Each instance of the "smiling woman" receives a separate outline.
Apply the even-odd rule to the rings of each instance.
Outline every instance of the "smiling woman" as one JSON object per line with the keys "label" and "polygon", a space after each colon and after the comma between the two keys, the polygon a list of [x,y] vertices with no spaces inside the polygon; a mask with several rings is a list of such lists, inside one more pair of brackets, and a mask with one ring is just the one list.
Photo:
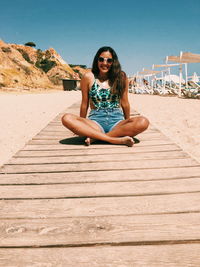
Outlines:
{"label": "smiling woman", "polygon": [[[130,117],[130,105],[128,99],[128,80],[125,73],[121,70],[121,66],[116,53],[111,47],[104,46],[100,48],[97,52],[94,58],[91,72],[87,72],[83,77],[81,81],[82,100],[80,110],[80,116],[72,114],[65,114],[62,118],[63,125],[79,136],[86,136],[85,144],[90,145],[95,139],[105,141],[114,144],[123,144],[129,146],[133,146],[134,142],[133,137],[147,129],[149,122],[144,116]],[[87,118],[87,113],[90,105],[90,111]]]}

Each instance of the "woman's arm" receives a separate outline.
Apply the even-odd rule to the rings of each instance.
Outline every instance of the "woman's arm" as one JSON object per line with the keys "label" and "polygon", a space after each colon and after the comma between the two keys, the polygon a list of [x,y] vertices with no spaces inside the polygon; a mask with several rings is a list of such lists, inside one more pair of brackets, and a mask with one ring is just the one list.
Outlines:
{"label": "woman's arm", "polygon": [[128,80],[126,77],[126,83],[124,91],[121,97],[121,104],[125,119],[129,119],[130,117],[130,106],[128,98]]}
{"label": "woman's arm", "polygon": [[89,95],[88,97],[89,87],[90,75],[91,74],[87,73],[82,77],[80,85],[82,94],[82,99],[80,109],[80,117],[86,118],[89,105]]}

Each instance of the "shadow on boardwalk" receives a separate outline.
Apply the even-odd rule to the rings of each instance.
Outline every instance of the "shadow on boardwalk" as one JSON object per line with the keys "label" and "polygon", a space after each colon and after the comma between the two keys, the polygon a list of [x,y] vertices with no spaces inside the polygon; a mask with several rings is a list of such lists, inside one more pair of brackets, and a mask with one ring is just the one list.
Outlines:
{"label": "shadow on boardwalk", "polygon": [[[61,113],[55,119],[51,122],[6,164],[1,168],[0,181],[0,230],[1,234],[0,243],[0,266],[56,266],[85,267],[94,266],[103,267],[112,266],[128,267],[132,266],[159,267],[177,267],[200,266],[200,233],[199,229],[200,213],[200,165],[157,129],[151,125],[147,131],[137,137],[140,142],[131,147],[112,145],[100,142],[94,144],[89,147],[84,146],[83,138],[75,137],[60,124]],[[77,113],[79,105],[74,105],[67,111]]]}
{"label": "shadow on boardwalk", "polygon": [[[85,137],[81,137],[75,136],[76,137],[71,137],[64,139],[60,140],[59,142],[60,144],[69,145],[79,145],[79,146],[84,144]],[[96,140],[97,141],[93,142],[93,146],[94,144],[98,145],[96,144],[103,145],[101,144],[106,144],[110,145],[107,143],[102,141]],[[140,142],[139,139],[135,138],[134,139],[135,144],[139,143]]]}

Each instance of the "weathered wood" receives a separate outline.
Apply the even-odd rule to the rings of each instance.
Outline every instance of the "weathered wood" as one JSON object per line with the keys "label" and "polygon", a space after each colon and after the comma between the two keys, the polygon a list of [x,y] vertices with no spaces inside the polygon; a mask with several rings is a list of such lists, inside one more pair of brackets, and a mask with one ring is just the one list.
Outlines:
{"label": "weathered wood", "polygon": [[53,173],[39,173],[17,174],[0,174],[0,185],[11,184],[45,184],[59,184],[82,183],[86,183],[91,182],[95,183],[108,182],[117,182],[149,180],[149,181],[171,179],[195,178],[200,178],[200,167],[192,166],[190,167],[166,168],[163,172],[163,169],[144,169],[141,171],[140,169],[134,170],[113,171],[113,170],[93,172],[73,172],[61,173],[57,172]]}
{"label": "weathered wood", "polygon": [[[34,140],[30,141],[27,145],[24,146],[23,150],[43,150],[52,149],[50,150],[56,149],[56,150],[60,149],[64,149],[68,148],[73,149],[88,149],[87,145],[86,147],[84,141],[80,141],[80,139],[75,139],[75,141],[71,138],[67,139],[59,140],[55,141],[51,140],[46,140],[45,144],[42,140]],[[104,144],[104,143],[93,144],[88,148],[91,149],[102,148],[100,149],[107,148],[124,147],[130,150],[132,150],[138,146],[139,147],[150,146],[171,145],[175,144],[172,141],[168,140],[145,140],[140,143],[136,144],[132,147],[123,146],[119,145]]]}
{"label": "weathered wood", "polygon": [[13,249],[15,248],[0,249],[0,256],[1,260],[0,265],[2,267],[9,267],[13,266],[18,267],[36,266],[63,267],[127,267],[187,267],[199,267],[200,257],[200,244],[192,244],[161,245],[121,246],[108,246],[86,247],[70,247],[66,248],[62,247],[58,248],[21,248]]}
{"label": "weathered wood", "polygon": [[200,195],[198,191],[197,193],[183,193],[167,195],[140,196],[124,197],[79,198],[69,199],[55,199],[11,200],[0,200],[0,218],[10,219],[21,218],[38,218],[83,217],[126,215],[139,215],[177,213],[200,212]]}
{"label": "weathered wood", "polygon": [[[51,136],[57,135],[56,136],[63,135],[67,134],[65,133],[68,132],[66,128],[63,129],[59,131],[56,131],[52,129],[52,131],[46,130],[46,128],[42,129],[36,136],[44,136],[42,135]],[[148,129],[148,131],[146,131],[143,133],[138,135],[137,137],[142,136],[140,135],[144,135],[155,134],[160,133],[158,129]]]}
{"label": "weathered wood", "polygon": [[36,157],[53,156],[84,155],[94,155],[109,154],[109,155],[122,153],[135,153],[133,154],[140,153],[140,154],[147,153],[159,153],[160,156],[166,152],[169,153],[176,153],[180,152],[184,154],[187,154],[181,150],[181,149],[174,145],[166,145],[164,146],[152,146],[140,147],[136,146],[135,145],[134,150],[129,151],[126,147],[104,148],[99,147],[95,149],[90,149],[88,146],[88,149],[70,149],[70,148],[58,150],[21,150],[19,151],[13,156],[14,158],[19,157]]}
{"label": "weathered wood", "polygon": [[[73,137],[71,132],[62,126],[61,118],[65,110],[52,121],[37,135],[0,170],[0,248],[0,266],[59,266],[82,267],[87,266],[120,267],[148,267],[180,267],[192,266],[199,267],[200,259],[200,235],[199,230],[200,210],[200,165],[157,129],[152,124],[144,133],[137,136],[140,142],[136,144],[131,148],[99,142],[88,147],[84,146],[84,138]],[[79,103],[77,103],[65,111],[78,114]]]}
{"label": "weathered wood", "polygon": [[107,244],[112,245],[126,244],[130,243],[132,245],[142,245],[143,243],[162,242],[171,243],[191,241],[199,241],[200,239],[199,223],[200,219],[200,213],[191,213],[189,214],[174,214],[130,216],[118,216],[94,217],[86,218],[82,217],[70,218],[34,219],[21,219],[11,220],[1,219],[0,226],[1,239],[0,242],[0,247],[52,246],[67,246],[76,245],[80,246],[97,245],[103,245]]}
{"label": "weathered wood", "polygon": [[16,199],[51,198],[65,198],[92,197],[131,196],[159,195],[166,194],[184,193],[193,192],[200,192],[200,177],[198,178],[194,178],[174,180],[151,181],[129,182],[92,183],[68,184],[39,185],[4,186],[0,186],[0,199]]}
{"label": "weathered wood", "polygon": [[[66,138],[66,134],[64,133],[60,134],[62,133],[57,134],[59,133],[52,133],[52,135],[40,134],[39,134],[32,138],[32,140],[59,140],[65,138]],[[158,132],[159,133],[149,133],[148,135],[146,134],[138,136],[138,139],[143,140],[141,141],[146,140],[155,140],[159,139],[158,140],[162,139],[166,140],[167,138],[162,134]]]}
{"label": "weathered wood", "polygon": [[62,163],[52,164],[36,164],[14,165],[10,165],[8,164],[3,166],[0,171],[2,173],[23,173],[56,172],[61,172],[84,171],[90,171],[109,170],[140,169],[142,170],[146,168],[152,169],[153,168],[162,168],[179,167],[200,166],[194,159],[187,158],[179,159],[165,159],[167,160],[162,159],[138,161],[134,160],[128,161],[115,160],[115,161],[95,162],[87,161],[89,162],[75,162],[71,163],[70,161],[66,163],[60,164]]}
{"label": "weathered wood", "polygon": [[[61,139],[55,140],[57,139],[49,140],[33,140],[29,141],[29,145],[38,145],[36,144],[45,145],[49,145],[47,144],[54,145],[59,144],[60,140],[62,142],[68,141],[64,139],[66,138],[63,139]],[[154,139],[156,140],[152,139],[152,140],[148,138],[144,140],[140,139],[140,141],[144,144],[152,145],[157,144],[171,144],[172,142],[172,141],[164,137],[160,139]],[[59,145],[63,145],[65,144],[61,144]],[[110,143],[109,145],[111,145]],[[83,144],[84,146],[84,143]]]}
{"label": "weathered wood", "polygon": [[37,155],[33,153],[38,153],[39,156],[43,154],[39,154],[41,153],[57,153],[61,155],[63,154],[65,155],[69,154],[76,155],[80,153],[83,154],[88,154],[114,153],[125,152],[127,153],[128,151],[134,153],[152,152],[173,151],[179,151],[181,150],[177,145],[173,144],[167,144],[163,145],[145,146],[140,146],[136,145],[132,148],[128,148],[124,146],[118,146],[96,145],[92,145],[89,147],[76,145],[71,147],[71,145],[66,146],[54,145],[50,146],[50,145],[43,146],[33,145],[29,146],[29,145],[26,146],[21,150],[16,153],[17,156],[24,155],[28,152],[30,155],[30,151],[34,155],[32,156]]}
{"label": "weathered wood", "polygon": [[[51,125],[53,124],[49,124],[42,130],[49,131],[62,131],[67,133],[71,133],[72,136],[72,132],[71,132],[60,123],[57,124],[55,124]],[[148,129],[148,131],[154,130],[156,129],[155,127],[151,125]]]}
{"label": "weathered wood", "polygon": [[181,151],[165,151],[164,153],[160,152],[144,153],[131,153],[127,151],[126,153],[111,153],[113,154],[107,153],[110,151],[104,150],[102,154],[102,152],[97,154],[97,151],[94,155],[90,150],[90,153],[85,153],[77,155],[70,155],[70,153],[67,154],[69,155],[57,156],[51,156],[49,155],[45,157],[33,157],[30,153],[30,157],[14,157],[7,163],[12,164],[36,164],[51,163],[84,162],[89,162],[87,161],[94,162],[98,161],[101,162],[110,161],[111,158],[113,160],[111,161],[121,160],[123,156],[123,161],[138,160],[150,160],[159,158],[160,159],[172,159],[185,158],[189,158],[189,155]]}

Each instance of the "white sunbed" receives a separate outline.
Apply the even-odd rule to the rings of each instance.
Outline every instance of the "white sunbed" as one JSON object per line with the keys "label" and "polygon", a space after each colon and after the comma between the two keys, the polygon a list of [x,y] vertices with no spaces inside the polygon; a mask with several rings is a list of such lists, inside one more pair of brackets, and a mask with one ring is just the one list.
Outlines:
{"label": "white sunbed", "polygon": [[188,85],[195,89],[198,89],[200,93],[200,85],[193,81],[188,81]]}

